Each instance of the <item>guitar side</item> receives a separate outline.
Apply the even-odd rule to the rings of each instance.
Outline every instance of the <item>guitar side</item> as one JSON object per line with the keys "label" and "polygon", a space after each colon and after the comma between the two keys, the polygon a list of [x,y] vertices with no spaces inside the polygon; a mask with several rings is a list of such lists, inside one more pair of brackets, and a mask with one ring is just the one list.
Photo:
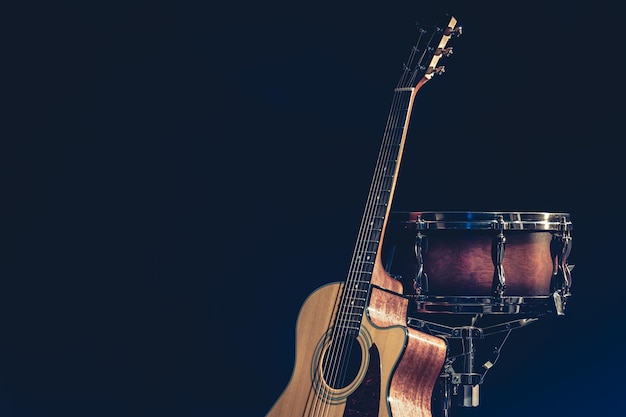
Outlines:
{"label": "guitar side", "polygon": [[[340,387],[330,387],[323,378],[322,365],[329,343],[329,330],[333,322],[344,283],[334,283],[321,287],[310,295],[301,308],[296,327],[296,350],[295,363],[290,381],[266,417],[320,416],[335,417],[390,417],[394,416],[413,417],[431,417],[430,406],[432,390],[442,366],[447,347],[441,339],[410,329],[396,321],[403,315],[394,311],[398,304],[405,307],[406,298],[372,287],[370,307],[364,315],[359,335],[356,339],[361,350],[360,362],[352,380]],[[391,314],[385,313],[392,306]]]}

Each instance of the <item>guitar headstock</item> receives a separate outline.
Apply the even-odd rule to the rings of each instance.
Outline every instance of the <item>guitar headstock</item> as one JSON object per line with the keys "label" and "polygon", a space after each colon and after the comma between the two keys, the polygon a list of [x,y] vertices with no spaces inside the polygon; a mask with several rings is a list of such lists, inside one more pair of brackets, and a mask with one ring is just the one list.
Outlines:
{"label": "guitar headstock", "polygon": [[462,33],[462,27],[457,25],[457,19],[451,16],[445,28],[437,27],[429,33],[425,30],[419,27],[419,38],[417,43],[412,49],[407,63],[404,64],[404,72],[398,85],[399,89],[418,88],[434,76],[443,74],[446,66],[440,65],[439,61],[443,58],[449,57],[452,53],[453,49],[448,44],[451,38],[460,36]]}

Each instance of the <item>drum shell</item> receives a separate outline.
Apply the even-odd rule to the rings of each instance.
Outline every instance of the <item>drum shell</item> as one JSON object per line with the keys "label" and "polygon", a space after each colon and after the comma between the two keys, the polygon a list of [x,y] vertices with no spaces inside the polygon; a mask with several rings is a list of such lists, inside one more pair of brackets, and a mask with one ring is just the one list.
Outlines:
{"label": "drum shell", "polygon": [[[495,268],[491,255],[494,233],[471,231],[463,233],[459,231],[442,230],[428,232],[428,250],[424,256],[424,268],[429,280],[429,293],[443,296],[454,295],[491,295]],[[502,262],[505,278],[505,295],[534,296],[550,294],[550,285],[553,272],[553,263],[550,251],[551,232],[536,232],[510,231],[505,234],[505,250]]]}
{"label": "drum shell", "polygon": [[[428,230],[420,233],[428,240],[427,250],[423,252],[423,269],[428,278],[428,296],[491,296],[495,269],[492,257],[492,247],[494,240],[499,232],[492,230]],[[505,250],[502,262],[505,278],[505,294],[520,296],[542,296],[549,295],[551,291],[551,282],[554,270],[554,263],[550,248],[553,235],[552,231],[534,231],[512,230],[504,232],[505,240]],[[413,285],[419,267],[415,251],[415,241],[417,232],[413,229],[393,230],[393,227],[385,240],[387,247],[394,246],[389,265],[390,273],[401,276],[406,294],[415,293]]]}

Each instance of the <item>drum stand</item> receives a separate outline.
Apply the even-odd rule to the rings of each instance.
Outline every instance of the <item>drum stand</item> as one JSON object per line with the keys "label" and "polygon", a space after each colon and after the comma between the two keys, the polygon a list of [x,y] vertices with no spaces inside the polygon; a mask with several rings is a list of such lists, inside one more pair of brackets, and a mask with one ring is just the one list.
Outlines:
{"label": "drum stand", "polygon": [[[487,372],[497,362],[502,348],[512,330],[524,327],[538,320],[538,317],[520,319],[481,328],[474,325],[453,327],[412,317],[408,319],[408,326],[435,335],[444,337],[451,345],[452,340],[461,342],[461,352],[448,355],[438,382],[440,392],[435,396],[434,401],[439,403],[442,412],[441,417],[449,417],[451,409],[455,404],[462,407],[477,407],[479,403],[479,388]],[[498,347],[494,348],[492,353],[493,357],[482,365],[483,369],[482,374],[475,369],[476,353],[476,340],[481,340],[488,336],[506,331],[504,339]],[[459,358],[461,369],[455,369]],[[475,324],[477,318],[476,316],[472,318],[472,324]],[[458,398],[457,403],[452,402],[454,397]]]}
{"label": "drum stand", "polygon": [[[416,296],[415,300],[419,310],[429,315],[433,313],[443,313],[446,318],[438,322],[426,320],[413,315],[408,317],[407,326],[446,339],[450,348],[433,396],[433,403],[442,413],[434,417],[450,417],[451,410],[455,407],[469,408],[479,406],[480,387],[487,373],[495,364],[499,358],[503,346],[512,331],[526,326],[537,321],[544,315],[565,315],[565,303],[570,297],[569,284],[561,288],[555,289],[551,296],[529,297],[425,297]],[[477,371],[477,343],[490,335],[505,333],[503,340],[493,350],[489,359],[482,363],[482,371]],[[484,327],[477,326],[478,318],[498,317],[512,314],[522,318],[497,323]],[[467,317],[472,313],[470,325],[449,325],[443,323],[463,316]],[[567,278],[574,265],[567,265],[565,274]]]}

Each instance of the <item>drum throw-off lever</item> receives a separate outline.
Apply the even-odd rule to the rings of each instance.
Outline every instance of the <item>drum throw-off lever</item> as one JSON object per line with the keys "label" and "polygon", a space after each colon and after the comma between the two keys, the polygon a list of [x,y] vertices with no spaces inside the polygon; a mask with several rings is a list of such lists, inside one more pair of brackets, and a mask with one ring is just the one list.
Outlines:
{"label": "drum throw-off lever", "polygon": [[502,264],[504,257],[506,238],[504,235],[503,231],[505,224],[502,216],[499,216],[498,222],[493,224],[493,227],[500,231],[493,240],[491,254],[494,267],[494,273],[492,287],[492,291],[493,295],[497,300],[501,300],[504,296],[506,286],[504,269]]}

